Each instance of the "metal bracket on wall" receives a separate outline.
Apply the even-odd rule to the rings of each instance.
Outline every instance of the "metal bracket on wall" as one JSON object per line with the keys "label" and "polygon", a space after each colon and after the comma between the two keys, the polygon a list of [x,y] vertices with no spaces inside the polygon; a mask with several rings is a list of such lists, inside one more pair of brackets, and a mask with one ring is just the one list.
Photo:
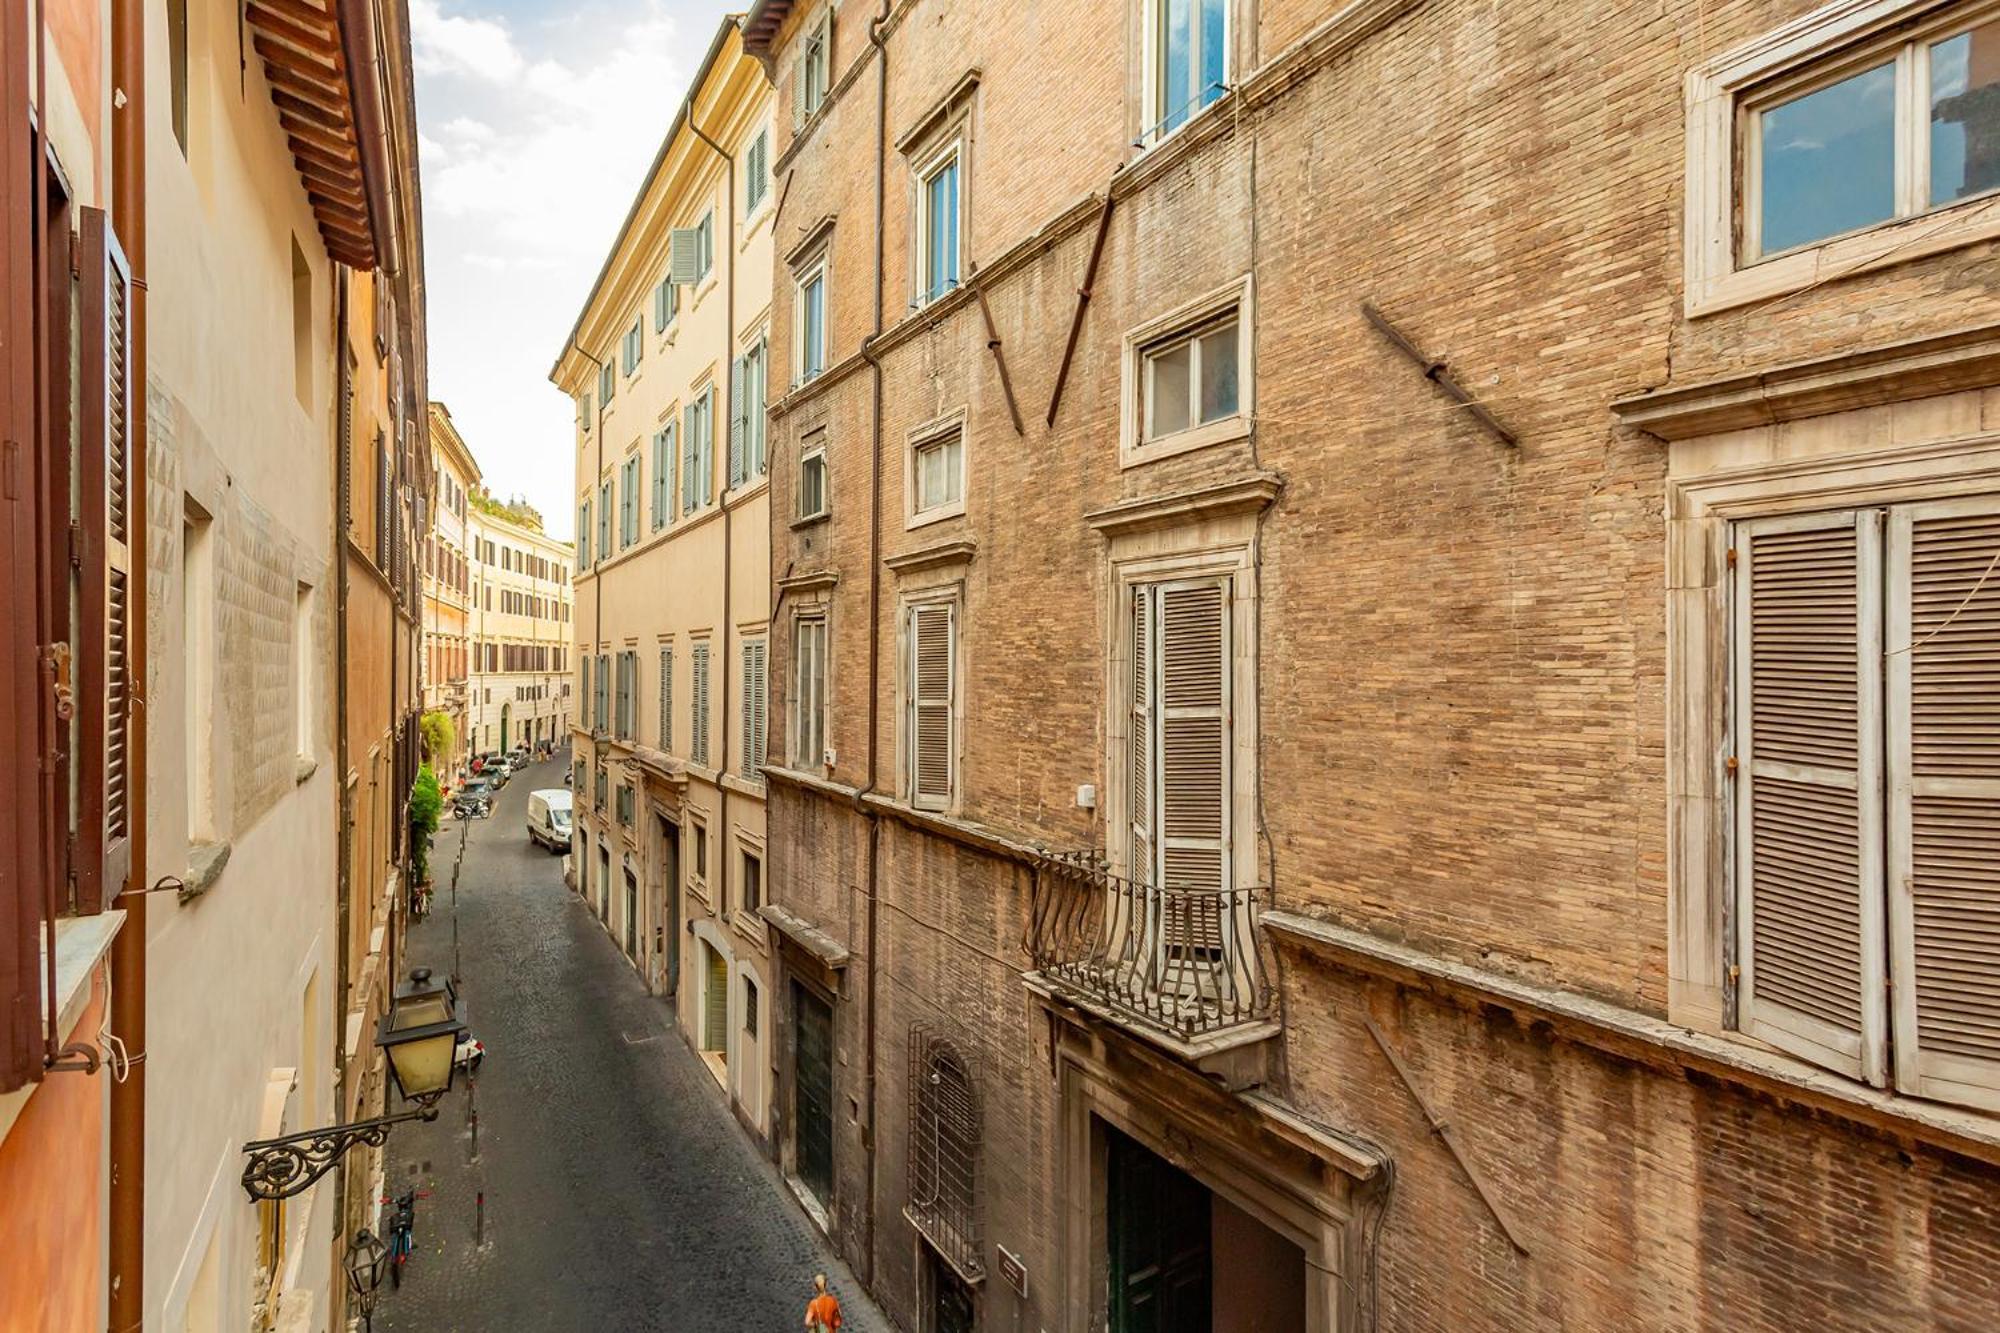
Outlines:
{"label": "metal bracket on wall", "polygon": [[1519,438],[1494,417],[1491,412],[1452,377],[1444,361],[1430,359],[1394,324],[1370,302],[1363,302],[1360,307],[1363,315],[1393,346],[1421,368],[1426,376],[1499,440],[1510,447],[1519,447]]}
{"label": "metal bracket on wall", "polygon": [[983,319],[987,337],[987,345],[994,358],[1014,429],[1018,435],[1025,435],[1024,425],[1015,397],[1001,341],[992,317],[983,284],[979,282],[975,273],[972,286]]}
{"label": "metal bracket on wall", "polygon": [[1393,1048],[1372,1017],[1364,1014],[1361,1021],[1421,1110],[1432,1129],[1458,1164],[1513,1248],[1524,1256],[1530,1254],[1518,1228],[1490,1191],[1470,1158],[1456,1142],[1449,1124],[1438,1115],[1417,1085],[1398,1052]]}
{"label": "metal bracket on wall", "polygon": [[1054,384],[1045,424],[1053,428],[1072,363],[1086,310],[1089,304],[1107,236],[1115,200],[1112,188],[1107,185],[1091,251],[1078,293],[1078,300],[1072,318],[1065,347]]}

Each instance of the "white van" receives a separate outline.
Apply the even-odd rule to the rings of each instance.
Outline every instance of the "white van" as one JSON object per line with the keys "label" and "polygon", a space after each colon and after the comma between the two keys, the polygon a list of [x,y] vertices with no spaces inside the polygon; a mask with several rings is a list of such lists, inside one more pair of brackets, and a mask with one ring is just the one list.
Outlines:
{"label": "white van", "polygon": [[568,789],[533,790],[529,795],[527,809],[527,830],[531,841],[542,843],[555,852],[566,852],[570,847],[572,823],[572,794]]}

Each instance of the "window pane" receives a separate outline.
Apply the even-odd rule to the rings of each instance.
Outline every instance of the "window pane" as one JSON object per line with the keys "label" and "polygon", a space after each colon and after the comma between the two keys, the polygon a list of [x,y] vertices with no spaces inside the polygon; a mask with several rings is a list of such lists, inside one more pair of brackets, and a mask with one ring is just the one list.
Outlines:
{"label": "window pane", "polygon": [[1995,20],[1931,46],[1931,168],[1930,203],[1939,205],[2000,188],[2000,20]]}
{"label": "window pane", "polygon": [[960,463],[962,451],[962,437],[955,436],[937,449],[943,474],[940,487],[937,493],[939,503],[950,503],[959,500],[962,475]]}
{"label": "window pane", "polygon": [[1226,75],[1225,0],[1201,0],[1201,23],[1200,40],[1201,60],[1199,105],[1204,107],[1221,95]]}
{"label": "window pane", "polygon": [[1192,34],[1190,6],[1195,0],[1162,0],[1160,45],[1163,67],[1161,71],[1162,105],[1162,130],[1172,129],[1186,119],[1190,111],[1191,94]]}
{"label": "window pane", "polygon": [[1888,219],[1894,215],[1894,65],[1884,64],[1761,113],[1762,253],[1771,254]]}
{"label": "window pane", "polygon": [[1234,415],[1238,410],[1238,326],[1233,323],[1203,336],[1200,340],[1201,405],[1200,421],[1207,422]]}
{"label": "window pane", "polygon": [[1150,387],[1148,436],[1153,437],[1164,436],[1187,428],[1190,424],[1190,363],[1192,343],[1183,343],[1170,349],[1153,355],[1148,358]]}

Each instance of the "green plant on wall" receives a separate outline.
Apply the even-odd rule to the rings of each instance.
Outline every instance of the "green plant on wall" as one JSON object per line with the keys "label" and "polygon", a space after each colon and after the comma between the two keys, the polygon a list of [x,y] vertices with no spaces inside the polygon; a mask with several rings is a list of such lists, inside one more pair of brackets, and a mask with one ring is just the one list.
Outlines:
{"label": "green plant on wall", "polygon": [[424,764],[413,785],[409,807],[410,812],[413,884],[420,885],[430,882],[428,860],[433,836],[438,828],[442,805],[442,796],[436,776],[429,764]]}
{"label": "green plant on wall", "polygon": [[455,744],[455,730],[450,716],[442,711],[432,710],[423,714],[420,723],[420,732],[424,755],[433,764],[440,762],[451,754]]}

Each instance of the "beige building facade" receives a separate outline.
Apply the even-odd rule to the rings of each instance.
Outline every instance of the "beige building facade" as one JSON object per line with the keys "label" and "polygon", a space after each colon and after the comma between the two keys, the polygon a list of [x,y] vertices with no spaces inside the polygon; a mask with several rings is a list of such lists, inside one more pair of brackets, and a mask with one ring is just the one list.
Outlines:
{"label": "beige building facade", "polygon": [[446,752],[426,756],[441,778],[456,773],[469,752],[470,710],[472,548],[470,534],[470,496],[479,492],[481,470],[441,402],[431,402],[428,413],[432,509],[431,531],[424,558],[423,703],[425,713],[440,712],[451,722],[452,741]]}
{"label": "beige building facade", "polygon": [[1985,1328],[1999,1303],[1992,1210],[2000,1192],[2000,871],[1991,818],[2000,697],[2000,491],[1994,284],[1996,11],[1979,2],[1752,0],[1658,9],[1448,0],[1111,0],[1062,9],[921,1],[881,8],[759,0],[744,27],[777,84],[770,419],[774,581],[768,817],[777,1156],[892,1316],[911,1329]]}
{"label": "beige building facade", "polygon": [[472,501],[466,525],[471,580],[467,624],[469,651],[466,754],[509,750],[518,745],[562,744],[568,735],[573,702],[567,673],[574,612],[572,590],[574,554],[571,544],[548,538],[532,510],[518,510],[510,517],[481,492]]}
{"label": "beige building facade", "polygon": [[721,23],[551,376],[577,403],[578,536],[574,884],[656,994],[673,997],[680,1025],[752,1133],[769,1135],[770,969],[764,922],[764,754],[770,535],[764,416],[776,178],[770,173],[771,89],[731,19]]}

